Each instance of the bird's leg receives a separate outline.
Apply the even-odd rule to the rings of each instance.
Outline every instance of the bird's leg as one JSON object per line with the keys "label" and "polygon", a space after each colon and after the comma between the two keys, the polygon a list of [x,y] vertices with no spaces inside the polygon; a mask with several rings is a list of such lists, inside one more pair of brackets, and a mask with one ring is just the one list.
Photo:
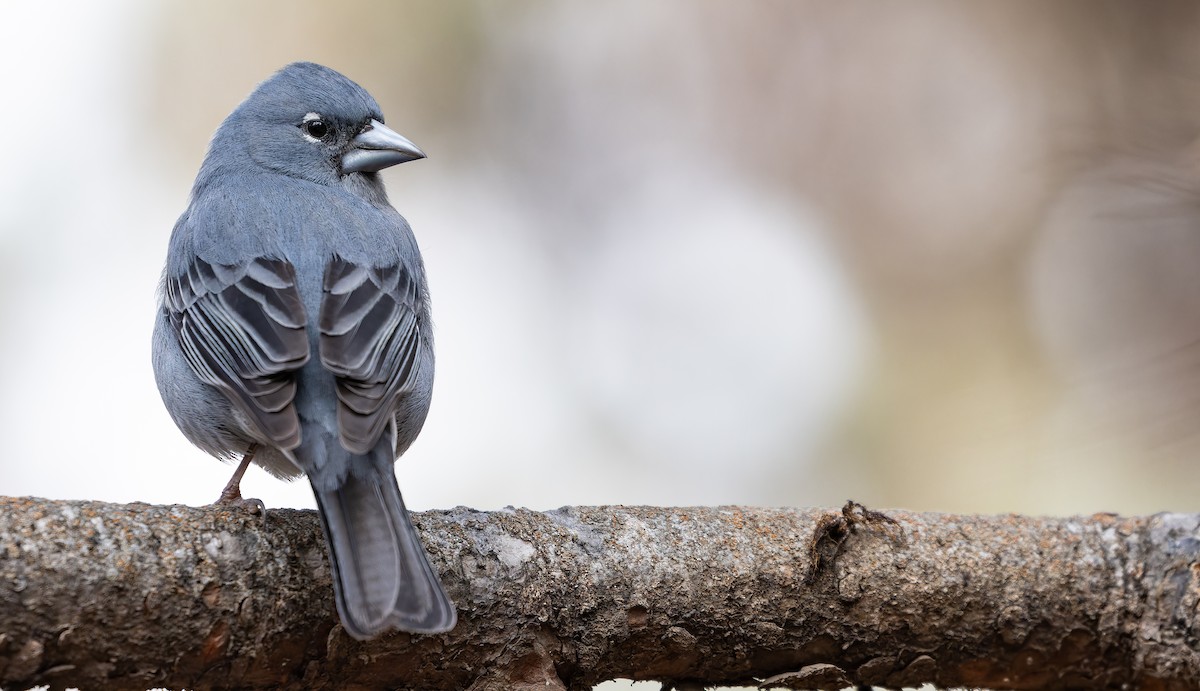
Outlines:
{"label": "bird's leg", "polygon": [[216,503],[221,504],[237,503],[243,500],[240,490],[240,484],[245,472],[253,458],[257,448],[257,444],[251,444],[240,462],[233,475],[221,493]]}
{"label": "bird's leg", "polygon": [[242,458],[232,477],[222,491],[215,504],[227,506],[232,505],[239,505],[249,507],[255,512],[262,514],[265,518],[265,508],[260,500],[254,499],[244,499],[241,494],[240,483],[246,470],[253,459],[257,448],[257,444],[251,444]]}

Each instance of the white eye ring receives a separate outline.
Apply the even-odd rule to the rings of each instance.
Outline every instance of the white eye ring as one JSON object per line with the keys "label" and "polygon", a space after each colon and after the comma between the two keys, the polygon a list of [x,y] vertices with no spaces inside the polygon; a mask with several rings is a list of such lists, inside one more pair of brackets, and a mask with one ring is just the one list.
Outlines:
{"label": "white eye ring", "polygon": [[[328,130],[328,125],[324,122],[324,118],[319,113],[311,112],[305,115],[300,126],[300,130],[305,138],[314,143],[319,142],[325,137]],[[316,127],[320,128],[320,134],[314,134],[312,130]]]}

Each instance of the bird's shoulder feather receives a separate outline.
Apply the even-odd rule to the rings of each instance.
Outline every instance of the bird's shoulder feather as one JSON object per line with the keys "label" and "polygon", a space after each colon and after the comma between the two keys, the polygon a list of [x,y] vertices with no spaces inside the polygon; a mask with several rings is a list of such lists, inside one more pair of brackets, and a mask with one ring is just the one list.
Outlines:
{"label": "bird's shoulder feather", "polygon": [[430,362],[431,351],[425,307],[424,288],[418,277],[404,264],[379,267],[361,266],[335,256],[326,270],[323,297],[319,318],[319,352],[322,364],[337,376],[338,424],[342,445],[354,453],[366,453],[375,445],[383,431],[395,416],[399,397],[412,391],[419,378],[419,368]]}
{"label": "bird's shoulder feather", "polygon": [[187,362],[201,380],[223,391],[255,425],[263,441],[283,449],[294,448],[300,441],[300,426],[293,403],[296,393],[295,373],[309,358],[305,311],[296,285],[294,268],[285,261],[260,257],[233,264],[211,263],[197,256],[181,276],[167,276],[164,282],[164,306]]}

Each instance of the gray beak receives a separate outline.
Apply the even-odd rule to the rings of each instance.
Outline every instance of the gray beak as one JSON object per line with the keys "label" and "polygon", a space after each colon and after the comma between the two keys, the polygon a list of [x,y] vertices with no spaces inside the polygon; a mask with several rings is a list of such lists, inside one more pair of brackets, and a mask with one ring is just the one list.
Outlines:
{"label": "gray beak", "polygon": [[353,148],[342,156],[342,171],[346,174],[357,172],[377,172],[385,168],[404,162],[425,158],[425,154],[409,140],[395,132],[373,118],[364,129],[352,140]]}

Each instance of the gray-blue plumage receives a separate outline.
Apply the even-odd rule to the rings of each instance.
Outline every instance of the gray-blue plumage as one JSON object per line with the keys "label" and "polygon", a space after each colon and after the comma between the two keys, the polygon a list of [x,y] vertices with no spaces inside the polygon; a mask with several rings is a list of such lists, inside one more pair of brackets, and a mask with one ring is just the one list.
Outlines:
{"label": "gray-blue plumage", "polygon": [[333,70],[310,63],[295,63],[263,82],[218,128],[193,187],[190,203],[173,230],[162,282],[153,345],[154,372],[165,405],[184,435],[205,451],[228,460],[252,453],[254,461],[281,478],[308,476],[317,499],[330,552],[339,615],[348,633],[365,639],[391,628],[430,633],[451,630],[457,618],[411,525],[395,480],[393,462],[411,445],[423,425],[430,402],[434,364],[425,271],[416,242],[406,221],[390,206],[377,171],[424,154],[384,125],[378,104],[361,87]]}

